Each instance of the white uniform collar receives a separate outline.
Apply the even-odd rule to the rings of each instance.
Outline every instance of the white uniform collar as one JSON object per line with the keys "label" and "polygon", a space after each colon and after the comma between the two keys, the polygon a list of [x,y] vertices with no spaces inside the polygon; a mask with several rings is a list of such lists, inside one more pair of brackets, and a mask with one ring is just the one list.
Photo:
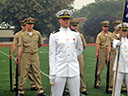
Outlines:
{"label": "white uniform collar", "polygon": [[122,40],[127,40],[127,37],[122,37]]}
{"label": "white uniform collar", "polygon": [[64,28],[62,27],[58,30],[63,31],[69,31],[70,30],[69,26],[68,28]]}

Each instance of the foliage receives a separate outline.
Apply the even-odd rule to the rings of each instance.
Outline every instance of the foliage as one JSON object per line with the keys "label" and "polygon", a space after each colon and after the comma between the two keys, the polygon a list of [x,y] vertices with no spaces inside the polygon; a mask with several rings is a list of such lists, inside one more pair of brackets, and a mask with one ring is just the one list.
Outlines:
{"label": "foliage", "polygon": [[73,16],[76,17],[87,17],[88,19],[92,17],[93,16],[95,16],[95,14],[101,15],[100,14],[108,12],[106,13],[113,15],[117,18],[121,17],[123,6],[123,1],[119,0],[97,0],[99,1],[95,0],[98,2],[87,4],[89,5],[85,6],[79,10],[75,10]]}
{"label": "foliage", "polygon": [[35,29],[39,30],[43,34],[47,34],[56,29],[58,25],[56,24],[57,20],[55,16],[56,12],[62,9],[72,9],[72,6],[71,6],[74,0],[0,0],[0,5],[2,5],[1,9],[0,10],[0,21],[4,21],[9,23],[10,24],[15,26],[16,27],[15,31],[18,31],[20,27],[19,24],[19,20],[23,19],[30,16],[36,18]]}
{"label": "foliage", "polygon": [[[96,35],[100,32],[101,32],[101,22],[105,20],[109,20],[108,21],[112,22],[117,19],[112,15],[107,13],[104,13],[99,15],[95,14],[97,15],[90,18],[90,19],[86,21],[86,22],[83,26],[83,30],[85,31],[83,31],[85,36],[94,36],[95,40],[96,39]],[[110,24],[109,30],[110,28],[109,32],[110,30],[112,33],[113,29],[112,25],[110,22]]]}
{"label": "foliage", "polygon": [[[83,27],[83,31],[86,36],[92,36],[96,37],[96,36],[101,30],[100,22],[104,20],[108,20],[112,23],[114,20],[119,19],[121,20],[122,16],[123,4],[124,2],[121,0],[96,0],[96,2],[94,3],[89,4],[81,9],[76,11],[74,11],[74,15],[72,16],[77,17],[86,17],[87,19],[88,20],[84,23]],[[112,24],[110,26],[110,31],[113,31]]]}

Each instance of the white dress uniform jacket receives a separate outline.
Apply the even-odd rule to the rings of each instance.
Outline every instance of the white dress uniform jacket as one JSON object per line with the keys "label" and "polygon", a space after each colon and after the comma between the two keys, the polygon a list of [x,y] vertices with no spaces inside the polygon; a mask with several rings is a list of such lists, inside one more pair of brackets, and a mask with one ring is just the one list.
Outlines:
{"label": "white dress uniform jacket", "polygon": [[[118,71],[124,73],[128,73],[128,39],[127,38],[123,38],[123,36],[121,41],[122,43],[121,44],[120,53],[119,64]],[[116,56],[113,69],[115,72],[117,63],[118,52],[118,48],[116,47],[118,42],[119,42],[119,40],[115,40],[114,38],[113,44],[113,48],[116,48]]]}
{"label": "white dress uniform jacket", "polygon": [[66,29],[61,27],[58,32],[54,33],[55,34],[51,33],[49,43],[49,58],[50,72],[50,76],[54,75],[58,77],[68,77],[79,76],[79,64],[77,58],[77,56],[81,54],[83,50],[83,48],[81,40],[79,34],[75,32],[70,30],[70,28],[68,28]]}

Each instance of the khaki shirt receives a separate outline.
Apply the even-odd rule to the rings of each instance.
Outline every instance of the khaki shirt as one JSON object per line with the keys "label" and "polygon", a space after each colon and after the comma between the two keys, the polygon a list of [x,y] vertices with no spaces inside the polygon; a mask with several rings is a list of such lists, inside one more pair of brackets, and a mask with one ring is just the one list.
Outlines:
{"label": "khaki shirt", "polygon": [[99,44],[100,46],[100,48],[107,48],[109,44],[109,38],[108,40],[109,36],[113,33],[109,32],[108,33],[107,35],[102,32],[104,31],[100,32],[97,36],[96,40],[96,44]]}
{"label": "khaki shirt", "polygon": [[38,50],[39,45],[44,43],[43,42],[41,35],[39,31],[33,30],[31,37],[29,33],[28,32],[28,31],[23,32],[20,37],[19,41],[18,46],[23,46],[23,48],[22,52],[29,53],[36,53]]}
{"label": "khaki shirt", "polygon": [[83,42],[83,44],[84,49],[87,45],[87,44],[84,37],[82,33],[79,33],[81,38],[82,44]]}
{"label": "khaki shirt", "polygon": [[20,35],[22,34],[22,30],[18,32],[17,32],[14,37],[13,42],[14,45],[17,45],[18,44]]}
{"label": "khaki shirt", "polygon": [[108,39],[109,43],[110,47],[111,45],[111,50],[116,50],[112,47],[113,45],[113,41],[114,39],[119,40],[119,37],[117,36],[115,30],[109,37],[109,41]]}

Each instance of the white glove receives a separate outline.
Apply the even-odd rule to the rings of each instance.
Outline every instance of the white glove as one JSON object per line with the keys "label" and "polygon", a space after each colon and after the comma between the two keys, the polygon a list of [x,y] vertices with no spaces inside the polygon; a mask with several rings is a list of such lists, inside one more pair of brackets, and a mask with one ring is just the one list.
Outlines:
{"label": "white glove", "polygon": [[121,46],[122,42],[118,40],[116,47],[117,45],[117,47]]}
{"label": "white glove", "polygon": [[49,78],[50,80],[50,84],[53,85],[55,84],[55,80],[56,76],[55,75],[51,75]]}

